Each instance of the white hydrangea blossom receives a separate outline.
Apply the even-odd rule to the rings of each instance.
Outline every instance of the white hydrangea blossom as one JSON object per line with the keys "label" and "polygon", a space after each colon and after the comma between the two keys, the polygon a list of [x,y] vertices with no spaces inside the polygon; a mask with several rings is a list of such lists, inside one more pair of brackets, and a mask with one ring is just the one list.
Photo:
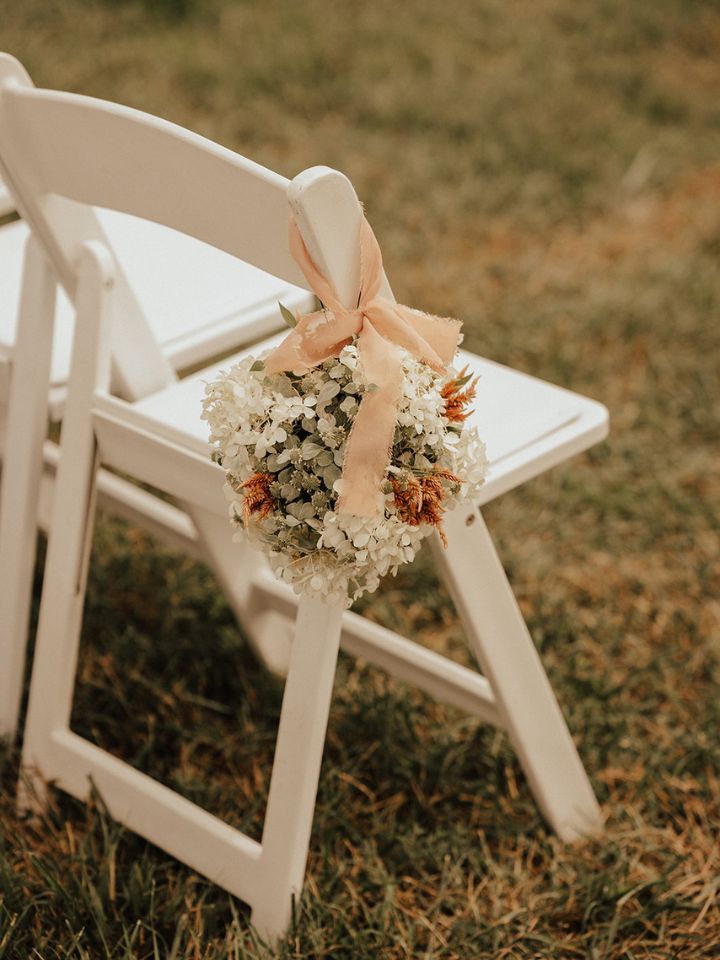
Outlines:
{"label": "white hydrangea blossom", "polygon": [[[390,482],[386,483],[384,515],[370,519],[335,513],[346,440],[366,388],[360,380],[357,347],[352,343],[338,355],[304,375],[266,373],[263,358],[247,357],[206,386],[203,417],[208,422],[215,460],[226,470],[225,488],[231,520],[237,526],[236,539],[245,539],[266,551],[274,573],[298,592],[350,603],[364,592],[376,590],[381,578],[414,558],[422,541],[434,528],[427,522],[412,525],[400,518]],[[483,442],[470,424],[450,423],[444,414],[446,401],[441,392],[447,380],[405,353],[403,393],[399,405],[390,473],[394,478],[431,476],[440,469],[456,476],[460,482],[445,485],[443,507],[450,507],[459,499],[473,499],[484,480],[487,464]],[[260,473],[267,479],[268,515],[247,515],[245,481]]]}

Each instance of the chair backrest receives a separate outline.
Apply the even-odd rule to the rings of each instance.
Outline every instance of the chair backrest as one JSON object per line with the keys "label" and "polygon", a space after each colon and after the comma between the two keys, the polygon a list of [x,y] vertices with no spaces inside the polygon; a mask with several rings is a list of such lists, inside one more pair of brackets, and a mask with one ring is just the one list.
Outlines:
{"label": "chair backrest", "polygon": [[[287,247],[288,199],[292,206],[311,253],[349,306],[356,299],[359,268],[357,240],[361,209],[351,183],[339,172],[315,167],[295,179],[291,191],[287,179],[179,126],[127,107],[83,96],[35,88],[18,60],[0,53],[0,166],[22,213],[41,242],[71,299],[75,291],[74,254],[81,242],[97,238],[110,246],[92,207],[104,207],[160,223],[206,242],[295,285],[308,287]],[[114,299],[119,320],[113,326],[113,353],[118,387],[129,397],[143,396],[171,380],[174,375],[153,338],[134,293],[120,269]]]}

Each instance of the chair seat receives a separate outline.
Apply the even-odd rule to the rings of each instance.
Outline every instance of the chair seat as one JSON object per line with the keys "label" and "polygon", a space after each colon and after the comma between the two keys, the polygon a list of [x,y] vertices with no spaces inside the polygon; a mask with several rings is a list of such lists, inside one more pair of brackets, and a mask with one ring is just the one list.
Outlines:
{"label": "chair seat", "polygon": [[[149,320],[152,330],[174,367],[180,369],[202,362],[238,345],[268,334],[282,323],[277,308],[278,299],[290,307],[308,307],[313,299],[306,291],[282,281],[223,252],[166,227],[108,210],[97,210],[100,220]],[[23,220],[0,226],[0,356],[9,354],[14,345],[24,246],[29,231]],[[51,387],[61,387],[68,378],[74,311],[64,292],[59,290],[51,376]]]}
{"label": "chair seat", "polygon": [[[486,502],[548,468],[589,447],[607,434],[608,417],[606,408],[595,401],[476,355],[461,350],[457,366],[467,365],[480,378],[474,412],[470,422],[477,427],[486,444],[490,468],[480,503]],[[278,343],[284,334],[277,334],[138,402],[132,406],[132,419],[134,424],[203,455],[209,455],[208,426],[200,417],[205,385],[241,358]]]}

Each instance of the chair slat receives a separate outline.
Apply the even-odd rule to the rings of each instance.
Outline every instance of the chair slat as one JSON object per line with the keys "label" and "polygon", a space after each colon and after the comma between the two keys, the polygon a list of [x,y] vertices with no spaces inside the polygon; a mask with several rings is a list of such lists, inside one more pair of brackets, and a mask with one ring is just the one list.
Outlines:
{"label": "chair slat", "polygon": [[0,136],[37,192],[59,195],[83,204],[105,207],[164,224],[217,247],[288,282],[302,286],[306,284],[284,241],[286,234],[288,180],[208,140],[171,123],[127,107],[76,94],[17,86],[4,89]]}

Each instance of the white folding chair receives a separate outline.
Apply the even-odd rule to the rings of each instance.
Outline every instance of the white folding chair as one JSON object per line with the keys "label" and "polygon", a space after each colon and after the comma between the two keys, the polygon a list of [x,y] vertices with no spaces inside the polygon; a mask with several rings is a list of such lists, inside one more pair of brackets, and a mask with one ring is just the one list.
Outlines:
{"label": "white folding chair", "polygon": [[[0,688],[0,735],[13,736],[17,724],[25,651],[37,519],[47,529],[58,446],[45,438],[47,414],[56,422],[62,416],[74,324],[73,283],[65,259],[74,246],[80,221],[89,214],[57,199],[51,217],[52,226],[42,253],[29,251],[30,227],[25,219],[0,225],[0,450],[4,449],[13,362],[24,348],[32,359],[32,377],[15,380],[15,422],[9,444],[13,451],[13,470],[6,472],[5,516],[0,518],[4,547],[0,558]],[[159,384],[175,381],[177,372],[252,341],[282,325],[276,301],[308,308],[313,301],[307,292],[165,226],[106,209],[96,209],[93,213],[123,272],[130,316],[126,346],[117,359],[116,379],[121,393],[135,399]],[[98,480],[99,503],[112,512],[140,524],[169,543],[216,565],[229,539],[226,530],[197,526],[185,512],[115,475],[102,470]],[[34,207],[44,202],[32,193],[33,179],[23,180],[23,171],[32,165],[32,157],[12,148],[6,130],[0,155],[11,165],[8,182],[15,178],[15,197],[0,179],[0,216],[25,206],[32,224]],[[29,77],[15,59],[0,54],[0,83],[31,88]],[[280,671],[286,664],[285,644],[257,651],[270,668]],[[225,584],[237,612],[243,604],[234,585]],[[52,353],[38,351],[39,344],[49,347],[52,332]],[[18,316],[23,337],[16,343]],[[57,290],[57,277],[66,285]],[[207,541],[220,543],[208,550]]]}
{"label": "white folding chair", "polygon": [[[254,925],[269,939],[280,935],[289,921],[292,897],[302,886],[338,646],[364,658],[437,697],[509,732],[540,808],[559,835],[569,840],[599,828],[599,808],[476,503],[459,508],[447,517],[448,549],[436,553],[484,677],[342,608],[296,597],[270,575],[251,550],[235,544],[227,562],[243,556],[245,614],[271,632],[296,617],[262,841],[256,842],[71,731],[69,724],[94,509],[95,479],[101,462],[166,491],[188,505],[188,514],[227,524],[221,469],[212,463],[199,417],[202,386],[212,368],[177,383],[163,383],[134,403],[110,395],[112,349],[133,317],[125,315],[126,290],[118,264],[94,222],[86,219],[75,234],[76,249],[65,248],[63,259],[77,303],[77,327],[50,534],[23,751],[24,768],[35,771],[39,798],[46,779],[78,797],[86,796],[92,779],[117,819],[250,904]],[[323,167],[304,172],[291,183],[212,143],[168,123],[113,104],[49,91],[0,87],[0,121],[33,162],[24,174],[28,195],[51,198],[31,210],[36,237],[30,264],[52,237],[54,204],[60,201],[98,205],[153,220],[196,237],[294,284],[304,282],[286,247],[287,199],[312,257],[349,307],[357,299],[359,202],[346,177]],[[487,440],[493,468],[481,502],[489,500],[599,440],[607,430],[607,411],[595,402],[467,353],[461,359],[483,377],[476,421]]]}

